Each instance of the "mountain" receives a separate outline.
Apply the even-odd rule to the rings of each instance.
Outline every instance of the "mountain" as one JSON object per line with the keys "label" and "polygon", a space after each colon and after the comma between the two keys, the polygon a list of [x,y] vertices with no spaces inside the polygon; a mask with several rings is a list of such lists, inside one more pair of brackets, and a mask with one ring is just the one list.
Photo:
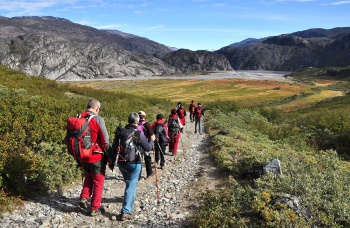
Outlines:
{"label": "mountain", "polygon": [[[174,74],[176,72],[190,71],[190,69],[178,69],[158,57],[168,53],[173,52],[174,49],[142,37],[124,33],[116,30],[99,30],[91,27],[78,24],[62,18],[50,17],[16,17],[12,18],[0,17],[0,64],[23,72],[28,75],[32,75],[39,76],[55,80],[72,80],[105,78],[126,77],[136,77]],[[219,54],[211,53],[216,56]]]}
{"label": "mountain", "polygon": [[285,71],[294,71],[309,67],[324,67],[335,66],[342,67],[350,65],[350,27],[326,29],[311,29],[288,34],[264,38],[259,41],[253,39],[251,44],[249,40],[241,45],[232,45],[222,48],[215,52],[224,55],[229,61],[234,70],[262,70]]}
{"label": "mountain", "polygon": [[218,71],[233,70],[231,66],[227,60],[224,56],[213,52],[203,50],[194,52],[186,49],[179,49],[178,51],[165,54],[161,55],[161,59],[170,65],[174,66],[177,70],[183,73],[187,72],[198,71]]}
{"label": "mountain", "polygon": [[257,39],[253,38],[248,38],[244,40],[239,42],[234,43],[228,46],[238,47],[241,46],[245,46],[254,44],[259,43],[266,39],[266,38]]}

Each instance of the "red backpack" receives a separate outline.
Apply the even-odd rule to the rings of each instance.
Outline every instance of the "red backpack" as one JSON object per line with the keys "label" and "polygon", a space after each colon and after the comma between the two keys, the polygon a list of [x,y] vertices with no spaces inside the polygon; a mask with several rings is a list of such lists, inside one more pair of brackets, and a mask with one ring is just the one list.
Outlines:
{"label": "red backpack", "polygon": [[184,118],[184,112],[185,112],[183,108],[179,108],[181,109],[178,109],[178,115],[180,118]]}
{"label": "red backpack", "polygon": [[95,115],[89,115],[85,117],[81,117],[80,113],[79,115],[73,117],[69,117],[67,121],[67,122],[66,145],[69,153],[74,157],[77,158],[87,158],[91,156],[92,154],[92,143],[90,133],[90,129],[89,122],[92,118]]}
{"label": "red backpack", "polygon": [[201,118],[202,116],[202,108],[197,107],[195,111],[195,114],[197,118]]}

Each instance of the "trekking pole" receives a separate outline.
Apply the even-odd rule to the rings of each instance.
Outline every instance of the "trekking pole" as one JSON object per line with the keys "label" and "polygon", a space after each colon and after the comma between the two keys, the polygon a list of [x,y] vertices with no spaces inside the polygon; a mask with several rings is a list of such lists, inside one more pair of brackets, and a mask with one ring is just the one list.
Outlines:
{"label": "trekking pole", "polygon": [[157,142],[158,148],[159,146],[160,151],[163,155],[164,157],[164,153],[159,144],[159,142]]}
{"label": "trekking pole", "polygon": [[155,166],[154,164],[155,174],[156,190],[157,203],[160,204],[159,195],[159,188],[158,181],[157,168],[155,158],[155,147],[153,147],[154,160]]}

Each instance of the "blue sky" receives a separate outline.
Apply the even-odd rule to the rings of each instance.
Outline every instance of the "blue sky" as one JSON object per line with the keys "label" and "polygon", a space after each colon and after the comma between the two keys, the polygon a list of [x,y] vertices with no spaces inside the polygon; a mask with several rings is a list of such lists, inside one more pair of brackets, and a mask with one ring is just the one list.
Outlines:
{"label": "blue sky", "polygon": [[235,42],[241,41],[247,38],[259,38],[295,32],[312,28],[319,28],[350,27],[350,0],[20,0],[0,0],[0,15],[5,17],[24,16],[53,16],[67,19],[73,22],[94,27],[100,29],[114,29],[144,37],[168,46],[193,50],[216,50]]}

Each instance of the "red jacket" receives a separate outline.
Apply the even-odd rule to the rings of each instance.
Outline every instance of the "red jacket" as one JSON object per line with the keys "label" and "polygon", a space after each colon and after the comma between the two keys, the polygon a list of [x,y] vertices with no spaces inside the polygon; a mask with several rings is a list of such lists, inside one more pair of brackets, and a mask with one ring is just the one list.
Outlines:
{"label": "red jacket", "polygon": [[93,144],[93,153],[91,157],[82,159],[79,159],[80,162],[85,163],[93,163],[99,161],[103,159],[103,151],[107,152],[109,150],[110,144],[109,137],[105,124],[104,119],[101,117],[88,110],[81,114],[82,117],[86,117],[88,115],[94,115],[89,122],[91,138],[91,140]]}

